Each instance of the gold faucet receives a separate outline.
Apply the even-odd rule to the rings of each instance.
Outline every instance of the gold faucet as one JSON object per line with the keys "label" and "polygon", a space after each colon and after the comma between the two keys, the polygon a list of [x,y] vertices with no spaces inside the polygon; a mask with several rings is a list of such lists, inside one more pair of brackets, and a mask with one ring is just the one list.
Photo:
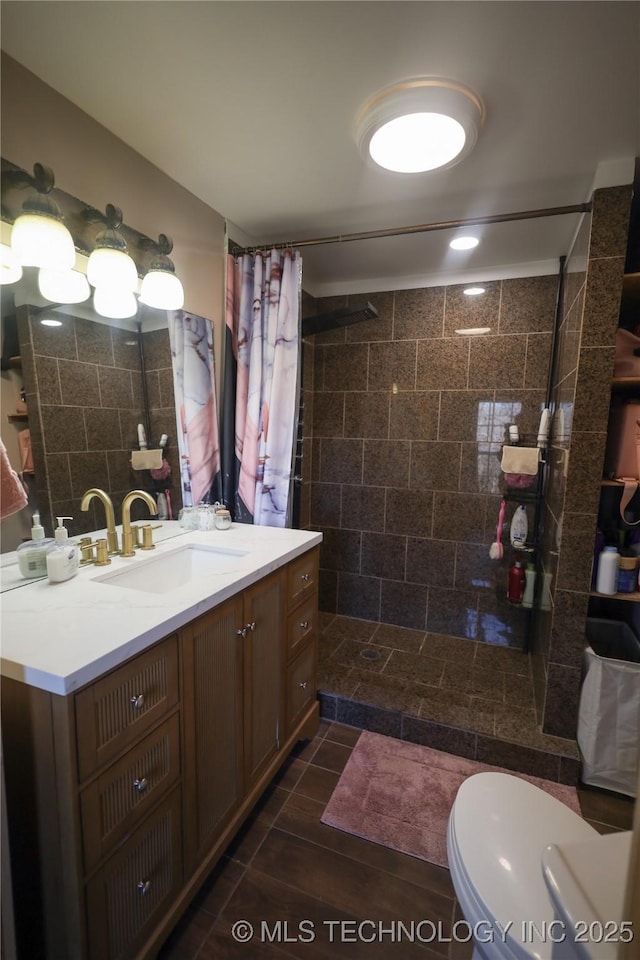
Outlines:
{"label": "gold faucet", "polygon": [[121,556],[126,557],[131,557],[135,555],[133,544],[130,515],[131,504],[137,499],[143,500],[147,505],[152,515],[157,515],[157,506],[155,501],[151,495],[145,491],[141,490],[133,490],[126,494],[122,502],[122,545]]}
{"label": "gold faucet", "polygon": [[97,498],[102,502],[105,508],[107,535],[107,548],[109,556],[120,552],[115,523],[114,507],[108,494],[103,490],[96,488],[90,488],[84,493],[81,503],[81,511],[87,511],[93,498]]}

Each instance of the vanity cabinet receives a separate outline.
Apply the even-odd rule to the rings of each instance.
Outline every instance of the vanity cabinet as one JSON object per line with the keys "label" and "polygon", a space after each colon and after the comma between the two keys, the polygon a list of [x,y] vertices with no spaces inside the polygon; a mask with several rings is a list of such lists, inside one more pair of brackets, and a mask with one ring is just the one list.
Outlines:
{"label": "vanity cabinet", "polygon": [[316,734],[319,713],[315,686],[318,552],[316,547],[208,611],[138,655],[65,698],[3,677],[3,739],[12,848],[14,852],[14,889],[21,960],[151,960],[297,740]]}

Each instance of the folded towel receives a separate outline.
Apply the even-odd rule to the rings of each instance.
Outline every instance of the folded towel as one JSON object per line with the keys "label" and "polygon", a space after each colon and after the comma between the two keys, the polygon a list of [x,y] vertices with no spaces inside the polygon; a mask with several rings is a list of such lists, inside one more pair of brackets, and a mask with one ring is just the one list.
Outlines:
{"label": "folded towel", "polygon": [[11,466],[4,444],[0,441],[0,517],[5,518],[17,512],[27,505],[28,499],[21,480]]}
{"label": "folded towel", "polygon": [[531,448],[527,447],[511,446],[507,445],[503,447],[501,466],[502,471],[506,474],[519,474],[536,475],[538,471],[538,467],[540,460],[540,449],[536,447]]}
{"label": "folded towel", "polygon": [[151,450],[141,451],[132,450],[131,461],[132,470],[161,469],[163,458],[163,450],[159,448]]}

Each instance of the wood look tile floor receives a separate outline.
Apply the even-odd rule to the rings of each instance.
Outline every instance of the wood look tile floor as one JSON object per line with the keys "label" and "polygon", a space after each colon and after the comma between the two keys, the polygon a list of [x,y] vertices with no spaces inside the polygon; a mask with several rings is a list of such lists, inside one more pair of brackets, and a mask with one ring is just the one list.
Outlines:
{"label": "wood look tile floor", "polygon": [[[411,960],[470,960],[472,945],[450,938],[454,922],[462,918],[448,870],[326,826],[319,820],[361,731],[322,720],[317,738],[300,744],[292,753],[158,955],[158,960],[271,960],[305,957],[314,958],[345,957],[354,960],[380,960],[393,957]],[[578,789],[583,815],[601,832],[631,828],[633,800],[591,789]],[[392,942],[388,927],[398,930],[398,920],[410,928],[411,922],[432,921],[421,926],[424,941],[435,931],[432,943]],[[251,923],[255,935],[244,944],[233,938],[233,924]]]}

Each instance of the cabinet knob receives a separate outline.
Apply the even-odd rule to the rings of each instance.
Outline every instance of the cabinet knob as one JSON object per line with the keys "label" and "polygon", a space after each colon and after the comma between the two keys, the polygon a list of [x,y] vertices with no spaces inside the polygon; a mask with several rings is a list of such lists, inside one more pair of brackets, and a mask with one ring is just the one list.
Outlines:
{"label": "cabinet knob", "polygon": [[306,621],[301,621],[299,625],[301,629],[306,630],[309,626],[309,622],[305,620]]}
{"label": "cabinet knob", "polygon": [[134,709],[140,709],[144,706],[145,700],[144,694],[142,693],[131,697],[130,702]]}
{"label": "cabinet knob", "polygon": [[140,880],[137,884],[137,889],[142,896],[147,895],[150,890],[151,886],[151,880]]}
{"label": "cabinet knob", "polygon": [[142,777],[140,778],[136,778],[133,782],[133,787],[139,792],[137,793],[142,793],[146,790],[148,785],[148,781],[146,777]]}
{"label": "cabinet knob", "polygon": [[237,636],[242,638],[246,638],[247,632],[246,627],[242,627],[236,630],[236,634]]}
{"label": "cabinet knob", "polygon": [[302,682],[300,682],[299,687],[304,690],[307,688],[308,682],[306,681]]}
{"label": "cabinet knob", "polygon": [[305,573],[301,575],[301,577],[302,581],[307,582],[309,581],[310,577],[309,573]]}
{"label": "cabinet knob", "polygon": [[247,631],[254,632],[255,632],[256,628],[256,621],[249,622],[246,626]]}

